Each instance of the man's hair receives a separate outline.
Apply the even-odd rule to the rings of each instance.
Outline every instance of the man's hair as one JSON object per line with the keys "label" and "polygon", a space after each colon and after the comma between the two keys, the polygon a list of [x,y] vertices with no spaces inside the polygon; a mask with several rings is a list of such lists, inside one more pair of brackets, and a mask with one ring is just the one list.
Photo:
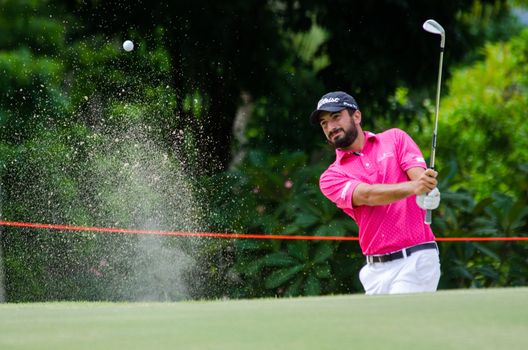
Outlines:
{"label": "man's hair", "polygon": [[357,109],[352,108],[348,108],[348,106],[346,109],[348,112],[351,117],[353,114]]}

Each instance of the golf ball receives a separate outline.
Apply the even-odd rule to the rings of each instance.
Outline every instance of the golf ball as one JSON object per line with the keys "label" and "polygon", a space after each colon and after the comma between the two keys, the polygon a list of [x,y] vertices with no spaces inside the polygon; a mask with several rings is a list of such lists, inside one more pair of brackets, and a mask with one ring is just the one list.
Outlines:
{"label": "golf ball", "polygon": [[128,40],[127,40],[123,42],[123,49],[128,52],[132,51],[134,48],[134,43],[132,41]]}

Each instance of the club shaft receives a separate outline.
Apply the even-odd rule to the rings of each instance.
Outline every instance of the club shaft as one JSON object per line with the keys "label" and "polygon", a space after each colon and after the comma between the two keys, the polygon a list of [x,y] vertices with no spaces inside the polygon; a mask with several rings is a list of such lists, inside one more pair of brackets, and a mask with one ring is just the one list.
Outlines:
{"label": "club shaft", "polygon": [[[438,124],[439,116],[439,112],[440,96],[442,75],[443,57],[444,49],[445,48],[441,47],[440,56],[438,76],[437,85],[436,99],[435,114],[435,120],[432,141],[430,161],[430,165],[429,168],[434,169],[435,167],[435,157],[437,137]],[[432,210],[426,210],[425,223],[430,225],[432,222]]]}
{"label": "club shaft", "polygon": [[437,85],[436,97],[435,114],[435,120],[433,133],[432,144],[431,154],[430,161],[430,168],[434,170],[435,164],[435,156],[437,137],[438,126],[439,114],[440,96],[441,88],[442,73],[443,59],[443,48],[441,48],[439,66]]}

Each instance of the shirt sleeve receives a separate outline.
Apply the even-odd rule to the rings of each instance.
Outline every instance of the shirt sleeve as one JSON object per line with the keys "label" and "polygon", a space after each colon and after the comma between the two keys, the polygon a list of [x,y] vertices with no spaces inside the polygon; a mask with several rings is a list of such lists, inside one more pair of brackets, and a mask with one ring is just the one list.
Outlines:
{"label": "shirt sleeve", "polygon": [[414,167],[420,167],[426,169],[427,165],[421,151],[417,145],[414,141],[408,134],[403,131],[399,129],[394,129],[395,133],[396,148],[400,162],[401,168],[404,172]]}
{"label": "shirt sleeve", "polygon": [[321,175],[319,184],[322,193],[330,200],[336,204],[336,206],[342,209],[353,209],[353,205],[352,196],[355,189],[361,182],[344,174],[338,172],[334,170],[327,170]]}

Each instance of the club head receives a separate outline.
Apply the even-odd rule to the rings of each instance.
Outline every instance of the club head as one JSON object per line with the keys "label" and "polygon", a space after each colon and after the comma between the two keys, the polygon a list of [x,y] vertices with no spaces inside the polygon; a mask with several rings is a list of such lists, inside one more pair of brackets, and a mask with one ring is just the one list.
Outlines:
{"label": "club head", "polygon": [[445,31],[444,29],[439,23],[432,19],[428,19],[430,20],[425,21],[423,25],[423,29],[428,32],[435,34],[437,34],[441,36],[441,47],[444,48],[445,42]]}

